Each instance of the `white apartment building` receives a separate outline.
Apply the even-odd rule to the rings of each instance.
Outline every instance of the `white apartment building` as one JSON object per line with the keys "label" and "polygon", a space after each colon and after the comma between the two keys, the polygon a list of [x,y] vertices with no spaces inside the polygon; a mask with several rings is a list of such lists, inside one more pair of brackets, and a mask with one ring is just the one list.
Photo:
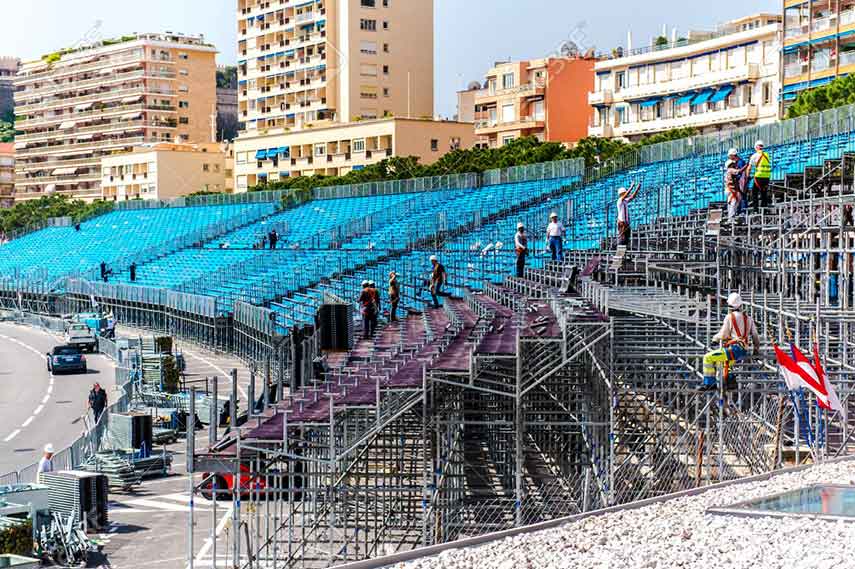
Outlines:
{"label": "white apartment building", "polygon": [[730,128],[776,121],[778,117],[778,100],[780,89],[780,33],[782,16],[778,14],[759,14],[728,22],[715,32],[694,33],[665,45],[639,49],[595,64],[595,88],[587,99],[595,112],[587,135],[609,138],[615,137],[634,140],[677,128],[692,127],[703,133]]}

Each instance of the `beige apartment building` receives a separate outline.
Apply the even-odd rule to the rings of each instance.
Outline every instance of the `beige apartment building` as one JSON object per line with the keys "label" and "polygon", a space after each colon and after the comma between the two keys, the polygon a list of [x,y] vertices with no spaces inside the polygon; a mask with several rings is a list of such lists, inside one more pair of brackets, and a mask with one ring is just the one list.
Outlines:
{"label": "beige apartment building", "polygon": [[14,205],[14,176],[15,160],[14,145],[11,143],[0,143],[0,208],[7,208]]}
{"label": "beige apartment building", "polygon": [[23,133],[16,137],[16,200],[26,200],[52,193],[60,193],[88,200],[101,198],[101,159],[114,153],[128,151],[141,144],[159,142],[213,142],[216,113],[215,59],[216,49],[201,38],[172,34],[135,34],[83,47],[63,50],[23,64],[15,81],[16,128]]}
{"label": "beige apartment building", "polygon": [[103,157],[101,161],[101,186],[102,198],[109,201],[123,201],[132,199],[163,200],[184,196],[198,192],[222,192],[227,190],[226,182],[227,174],[226,153],[220,144],[212,143],[194,145],[188,144],[156,143],[135,148],[132,151]]}
{"label": "beige apartment building", "polygon": [[20,65],[20,60],[13,57],[0,57],[0,121],[9,113],[14,111],[14,100],[13,96],[14,90],[14,79]]}
{"label": "beige apartment building", "polygon": [[344,123],[359,119],[375,119],[390,115],[425,118],[433,115],[434,42],[433,37],[433,0],[406,2],[397,0],[238,0],[238,44],[239,118],[249,133],[275,129],[299,129],[331,123]]}
{"label": "beige apartment building", "polygon": [[437,121],[425,119],[387,118],[320,127],[293,133],[244,135],[236,143],[235,168],[237,176],[235,192],[243,192],[265,181],[272,182],[292,176],[308,176],[315,175],[340,176],[394,156],[417,156],[423,164],[431,164],[452,149],[472,147],[475,139],[472,124],[450,121]]}

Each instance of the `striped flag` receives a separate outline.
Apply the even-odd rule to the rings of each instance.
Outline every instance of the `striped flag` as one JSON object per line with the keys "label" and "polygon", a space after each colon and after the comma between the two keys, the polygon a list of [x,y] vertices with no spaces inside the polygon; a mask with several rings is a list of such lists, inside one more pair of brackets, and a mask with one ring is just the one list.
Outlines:
{"label": "striped flag", "polygon": [[828,379],[823,369],[818,349],[818,344],[814,344],[814,358],[815,370],[819,379],[826,390],[828,397],[828,402],[830,410],[835,410],[840,412],[845,422],[847,414],[846,411],[838,397],[832,383]]}
{"label": "striped flag", "polygon": [[814,354],[815,366],[795,345],[791,346],[792,356],[782,351],[776,344],[774,348],[781,372],[789,389],[794,390],[804,387],[814,393],[821,408],[832,411],[837,410],[845,417],[845,411],[835,392],[833,387],[826,377],[819,358],[818,347],[814,345]]}

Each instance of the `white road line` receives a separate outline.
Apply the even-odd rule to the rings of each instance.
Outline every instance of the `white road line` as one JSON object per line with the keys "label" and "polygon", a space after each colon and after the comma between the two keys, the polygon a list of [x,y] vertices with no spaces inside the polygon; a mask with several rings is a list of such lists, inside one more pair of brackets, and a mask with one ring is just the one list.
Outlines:
{"label": "white road line", "polygon": [[[52,392],[54,383],[54,377],[52,371],[49,371],[49,384],[44,397],[42,398],[41,403],[27,420],[22,424],[22,428],[28,427],[37,415],[44,409],[44,405],[48,402]],[[22,347],[40,357],[44,357],[41,351],[15,338],[0,334],[0,339],[4,339]],[[21,431],[21,429],[17,429],[5,438],[3,442],[8,442],[17,436]]]}
{"label": "white road line", "polygon": [[[213,539],[217,539],[224,529],[226,525],[230,520],[232,516],[234,506],[232,504],[226,511],[215,528]],[[199,562],[206,558],[213,545],[213,541],[211,537],[208,537],[195,557],[193,562]],[[191,565],[189,562],[186,569],[190,569]]]}
{"label": "white road line", "polygon": [[16,430],[6,437],[3,442],[8,442],[10,441],[18,435],[21,431],[21,429],[16,429]]}
{"label": "white road line", "polygon": [[26,428],[34,419],[35,417],[33,416],[31,416],[22,424],[22,428]]}
{"label": "white road line", "polygon": [[[196,354],[185,349],[181,352],[204,363],[220,373],[227,379],[231,377],[229,372],[227,372],[223,369],[212,362],[203,356]],[[237,388],[239,392],[244,399],[247,399],[247,394],[245,390],[238,384]]]}
{"label": "white road line", "polygon": [[46,394],[43,398],[41,402],[42,404],[46,404],[49,399],[50,395],[48,394]]}
{"label": "white road line", "polygon": [[44,405],[40,405],[34,410],[33,415],[37,415],[44,409]]}

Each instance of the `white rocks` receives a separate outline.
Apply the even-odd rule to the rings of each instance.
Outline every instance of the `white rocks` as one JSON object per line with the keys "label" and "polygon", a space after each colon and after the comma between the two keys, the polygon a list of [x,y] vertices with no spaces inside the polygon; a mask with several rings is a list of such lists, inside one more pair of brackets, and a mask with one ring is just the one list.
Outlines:
{"label": "white rocks", "polygon": [[783,474],[766,481],[737,484],[690,497],[682,497],[636,509],[588,518],[556,528],[512,537],[471,548],[461,548],[398,565],[396,569],[666,569],[676,568],[691,569],[838,569],[855,567],[855,522],[823,521],[806,518],[750,518],[705,513],[708,508],[724,506],[818,483],[855,484],[855,461],[847,461],[816,466],[801,472]]}

